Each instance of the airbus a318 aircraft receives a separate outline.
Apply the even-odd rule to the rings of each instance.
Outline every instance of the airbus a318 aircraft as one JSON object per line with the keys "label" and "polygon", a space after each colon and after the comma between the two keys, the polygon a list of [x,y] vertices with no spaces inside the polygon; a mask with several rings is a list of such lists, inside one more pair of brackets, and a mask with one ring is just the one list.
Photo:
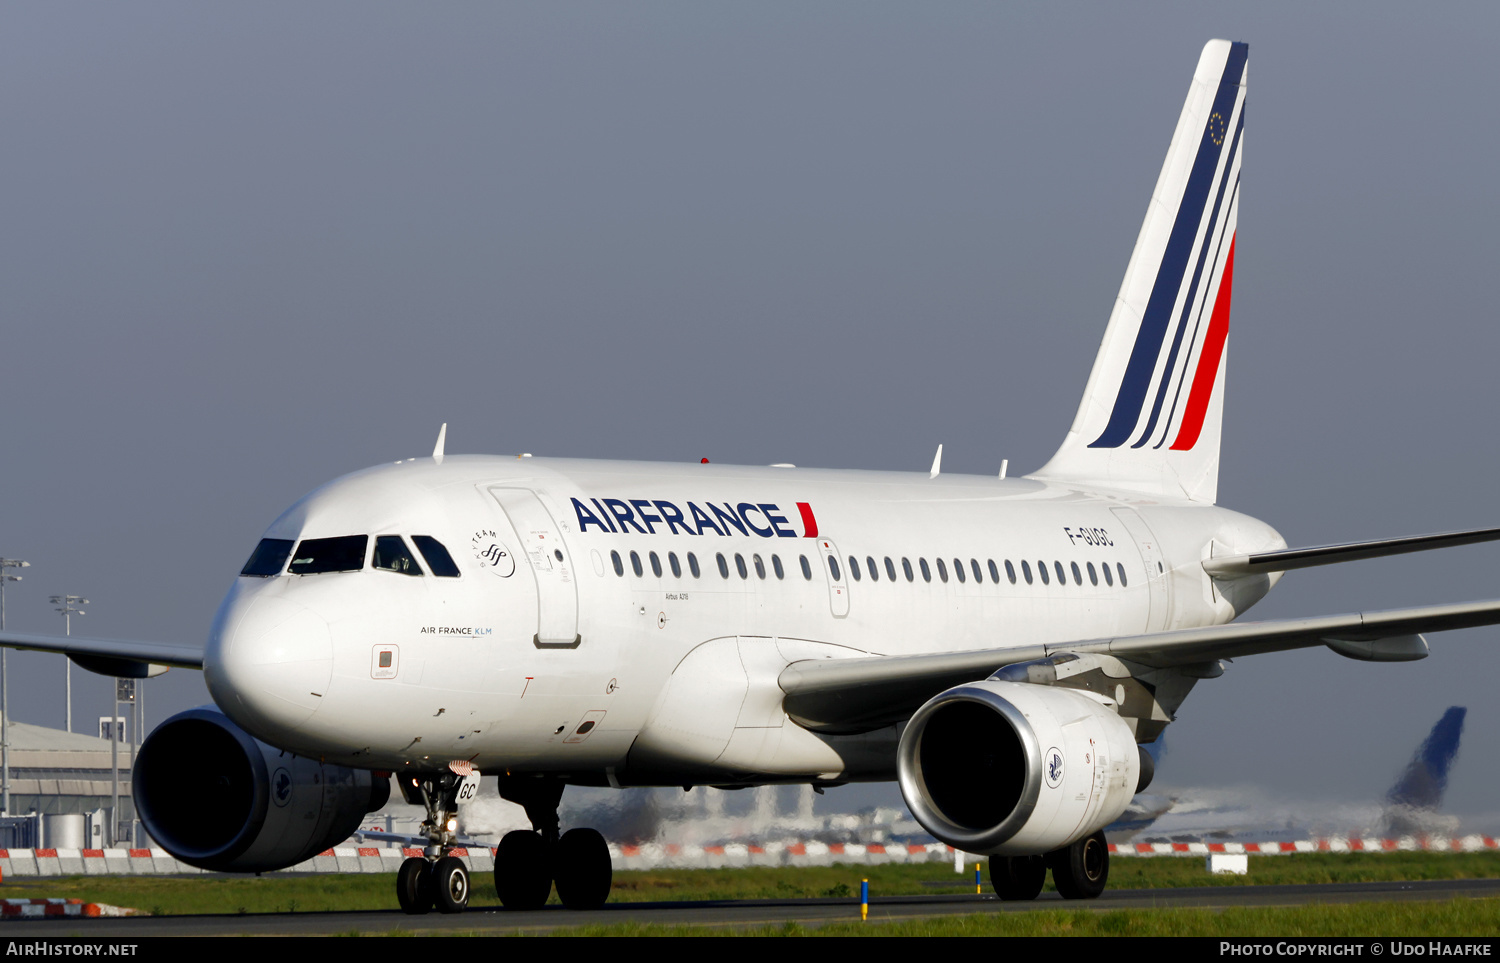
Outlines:
{"label": "airbus a318 aircraft", "polygon": [[1257,623],[1236,622],[1287,570],[1500,538],[1500,529],[1290,550],[1271,526],[1215,504],[1244,128],[1247,45],[1214,40],[1204,48],[1074,422],[1055,456],[1030,476],[1006,478],[860,471],[445,455],[444,434],[431,454],[342,476],[301,499],[272,523],[222,603],[204,647],[6,634],[2,644],[57,652],[104,674],[140,677],[165,665],[202,668],[216,706],[182,712],[157,727],[140,751],[133,796],[150,836],[180,860],[216,871],[268,871],[292,865],[344,839],[388,797],[391,773],[405,799],[426,806],[425,853],[402,864],[395,895],[408,912],[463,909],[471,881],[454,849],[457,806],[478,791],[480,773],[498,775],[500,795],[524,806],[534,830],[511,832],[499,842],[494,880],[506,907],[539,907],[555,889],[567,907],[599,906],[611,890],[611,856],[598,831],[559,827],[557,807],[565,786],[718,786],[896,780],[914,817],[940,841],[990,858],[993,888],[1005,899],[1035,898],[1049,870],[1064,897],[1096,897],[1105,886],[1109,864],[1103,831],[1152,777],[1146,752],[1195,685],[1223,673],[1222,659],[1323,644],[1352,659],[1399,662],[1428,655],[1422,632],[1500,623],[1500,600]]}

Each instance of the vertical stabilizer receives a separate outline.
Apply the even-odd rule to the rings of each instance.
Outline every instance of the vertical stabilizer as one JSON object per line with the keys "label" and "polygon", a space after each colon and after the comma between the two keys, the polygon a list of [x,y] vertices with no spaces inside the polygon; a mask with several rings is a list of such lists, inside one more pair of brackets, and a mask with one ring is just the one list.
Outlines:
{"label": "vertical stabilizer", "polygon": [[1430,831],[1433,817],[1441,803],[1447,787],[1449,773],[1458,752],[1467,708],[1454,706],[1449,708],[1432,729],[1387,794],[1383,832],[1397,836]]}
{"label": "vertical stabilizer", "polygon": [[1036,477],[1213,502],[1216,498],[1224,373],[1238,207],[1248,45],[1214,39],[1205,45],[1073,425],[1061,447]]}

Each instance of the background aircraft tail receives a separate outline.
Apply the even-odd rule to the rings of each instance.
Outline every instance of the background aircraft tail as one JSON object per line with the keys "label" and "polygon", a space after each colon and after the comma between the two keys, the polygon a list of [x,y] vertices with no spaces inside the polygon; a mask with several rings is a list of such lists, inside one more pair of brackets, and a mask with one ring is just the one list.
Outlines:
{"label": "background aircraft tail", "polygon": [[1383,832],[1389,836],[1414,835],[1431,831],[1448,782],[1449,772],[1458,752],[1467,708],[1454,706],[1449,708],[1431,730],[1386,796],[1387,807],[1383,819]]}
{"label": "background aircraft tail", "polygon": [[1035,477],[1187,498],[1210,503],[1216,499],[1226,340],[1229,320],[1247,72],[1247,44],[1216,40],[1205,45],[1073,425],[1059,450]]}

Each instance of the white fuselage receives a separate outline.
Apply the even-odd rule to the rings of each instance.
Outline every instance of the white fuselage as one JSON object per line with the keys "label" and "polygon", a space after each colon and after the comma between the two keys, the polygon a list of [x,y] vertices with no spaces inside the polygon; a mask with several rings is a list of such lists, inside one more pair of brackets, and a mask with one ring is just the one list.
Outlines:
{"label": "white fuselage", "polygon": [[1269,525],[1215,506],[1015,479],[852,471],[458,456],[396,463],[345,476],[303,498],[269,528],[267,538],[296,540],[355,535],[431,536],[444,544],[460,570],[458,577],[415,576],[372,567],[370,551],[358,571],[238,578],[220,609],[205,654],[205,675],[216,702],[236,722],[271,745],[364,769],[432,768],[463,758],[485,771],[552,772],[584,784],[666,784],[893,778],[896,728],[859,736],[817,736],[785,718],[776,676],[800,659],[912,654],[1099,638],[1227,622],[1265,593],[1269,579],[1228,600],[1202,570],[1202,559],[1285,547]]}

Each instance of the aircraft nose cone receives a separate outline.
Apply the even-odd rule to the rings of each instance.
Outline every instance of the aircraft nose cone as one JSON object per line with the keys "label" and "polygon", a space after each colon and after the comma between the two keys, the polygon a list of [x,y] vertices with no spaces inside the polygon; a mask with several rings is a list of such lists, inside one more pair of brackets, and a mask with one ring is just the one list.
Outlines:
{"label": "aircraft nose cone", "polygon": [[216,704],[239,725],[269,742],[279,733],[297,729],[313,716],[327,691],[332,670],[332,641],[327,621],[307,606],[281,598],[265,597],[250,601],[242,612],[225,612],[205,654],[205,678]]}

